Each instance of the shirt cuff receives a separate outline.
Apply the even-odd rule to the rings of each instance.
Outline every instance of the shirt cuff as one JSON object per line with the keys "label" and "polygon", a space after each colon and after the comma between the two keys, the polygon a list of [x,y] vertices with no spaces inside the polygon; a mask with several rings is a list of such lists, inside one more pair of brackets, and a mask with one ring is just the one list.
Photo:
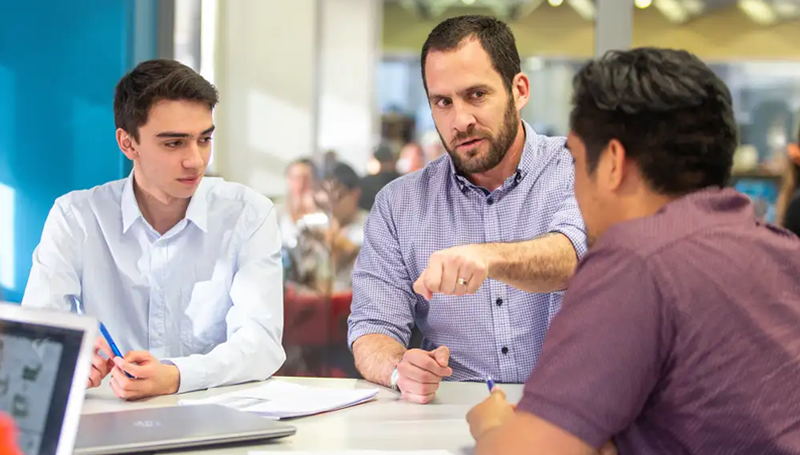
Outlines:
{"label": "shirt cuff", "polygon": [[161,359],[161,363],[174,365],[178,368],[180,377],[179,382],[178,394],[190,392],[208,388],[207,375],[205,367],[204,356],[196,355],[191,356],[171,359]]}
{"label": "shirt cuff", "polygon": [[550,232],[560,233],[566,236],[571,242],[579,260],[585,255],[588,249],[586,238],[586,233],[578,227],[566,225],[562,225],[551,230]]}
{"label": "shirt cuff", "polygon": [[402,330],[388,324],[366,324],[362,323],[351,329],[348,334],[348,342],[349,348],[352,352],[352,347],[355,341],[364,335],[377,334],[382,334],[390,337],[405,347],[407,347],[410,340],[410,333],[406,335],[402,333]]}

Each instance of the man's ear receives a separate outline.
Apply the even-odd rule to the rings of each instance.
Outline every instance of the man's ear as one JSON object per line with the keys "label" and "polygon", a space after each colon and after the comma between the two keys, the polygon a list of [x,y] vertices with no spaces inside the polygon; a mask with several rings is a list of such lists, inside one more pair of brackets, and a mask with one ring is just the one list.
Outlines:
{"label": "man's ear", "polygon": [[794,143],[790,143],[787,147],[787,155],[791,162],[797,165],[800,165],[800,145]]}
{"label": "man's ear", "polygon": [[124,130],[119,127],[116,131],[116,137],[118,145],[120,149],[127,158],[133,161],[138,157],[138,153],[136,149],[136,144],[132,137]]}
{"label": "man's ear", "polygon": [[621,186],[625,178],[626,166],[626,150],[620,141],[616,139],[611,139],[607,145],[605,153],[609,161],[608,184],[611,189],[616,189]]}
{"label": "man's ear", "polygon": [[519,111],[528,103],[530,95],[530,82],[528,77],[523,73],[518,73],[512,81],[512,92],[514,99],[516,109]]}

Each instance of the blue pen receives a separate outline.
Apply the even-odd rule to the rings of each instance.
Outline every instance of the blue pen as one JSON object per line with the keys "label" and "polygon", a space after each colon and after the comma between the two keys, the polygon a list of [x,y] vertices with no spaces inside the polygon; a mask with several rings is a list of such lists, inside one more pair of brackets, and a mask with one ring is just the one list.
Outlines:
{"label": "blue pen", "polygon": [[[100,330],[102,335],[111,348],[113,354],[116,356],[124,359],[124,357],[111,336],[102,322],[100,322]],[[82,303],[78,298],[74,296],[70,296],[71,303],[73,311],[80,315],[85,315]],[[135,379],[135,377],[126,372],[125,373],[128,378]]]}
{"label": "blue pen", "polygon": [[[100,330],[102,335],[106,341],[109,345],[114,355],[119,358],[124,359],[124,357],[111,336],[102,322],[100,324]],[[135,379],[130,373],[124,372],[128,378]]]}
{"label": "blue pen", "polygon": [[487,385],[489,389],[490,392],[490,394],[495,386],[495,384],[491,376],[487,376]]}

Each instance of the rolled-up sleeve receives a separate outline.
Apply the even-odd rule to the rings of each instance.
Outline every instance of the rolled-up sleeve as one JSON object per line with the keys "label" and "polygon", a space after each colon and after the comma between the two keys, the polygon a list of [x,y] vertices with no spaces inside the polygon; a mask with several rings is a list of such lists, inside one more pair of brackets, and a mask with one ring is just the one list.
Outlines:
{"label": "rolled-up sleeve", "polygon": [[181,376],[179,393],[212,387],[266,379],[278,370],[285,360],[285,353],[281,344],[283,329],[283,273],[281,255],[281,241],[275,211],[265,197],[263,203],[248,208],[249,212],[243,218],[243,226],[239,231],[243,233],[243,240],[238,251],[238,270],[234,275],[230,290],[231,307],[226,315],[227,339],[207,354],[165,360],[177,366]]}
{"label": "rolled-up sleeve", "polygon": [[69,311],[72,309],[70,297],[81,298],[81,248],[85,235],[79,224],[76,220],[68,203],[59,198],[52,208],[45,223],[40,242],[33,254],[33,263],[22,302],[23,306]]}
{"label": "rolled-up sleeve", "polygon": [[353,297],[348,324],[348,342],[351,348],[354,342],[363,335],[372,334],[383,334],[391,337],[405,346],[409,343],[415,318],[415,305],[417,297],[413,290],[413,284],[403,258],[390,206],[391,188],[387,188],[379,193],[364,228],[364,242],[357,259],[353,273]]}
{"label": "rolled-up sleeve", "polygon": [[[557,232],[566,236],[571,242],[580,260],[587,252],[586,233],[585,225],[576,200],[574,192],[574,169],[571,156],[562,159],[558,165],[558,173],[564,183],[560,188],[560,192],[557,199],[559,200],[558,207],[548,228],[548,232]],[[562,153],[570,154],[566,150]]]}

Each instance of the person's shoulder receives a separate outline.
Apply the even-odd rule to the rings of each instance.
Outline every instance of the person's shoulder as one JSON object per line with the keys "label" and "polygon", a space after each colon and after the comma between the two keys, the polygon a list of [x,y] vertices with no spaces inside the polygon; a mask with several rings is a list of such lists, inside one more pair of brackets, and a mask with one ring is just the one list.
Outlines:
{"label": "person's shoulder", "polygon": [[99,205],[104,205],[110,203],[119,205],[123,189],[126,183],[127,179],[120,179],[96,186],[92,188],[72,191],[59,197],[55,200],[54,205],[65,213],[70,214],[80,213],[85,211],[90,210]]}
{"label": "person's shoulder", "polygon": [[250,209],[265,215],[274,209],[275,205],[268,197],[249,187],[239,183],[226,181],[222,178],[218,177],[205,177],[203,183],[207,185],[206,196],[209,205],[216,206],[226,206],[237,207],[242,211]]}
{"label": "person's shoulder", "polygon": [[439,191],[444,187],[451,172],[449,157],[444,155],[427,164],[424,168],[402,176],[389,182],[378,194],[376,198],[376,203],[386,204],[390,207],[399,205],[418,204],[427,199],[427,195]]}

